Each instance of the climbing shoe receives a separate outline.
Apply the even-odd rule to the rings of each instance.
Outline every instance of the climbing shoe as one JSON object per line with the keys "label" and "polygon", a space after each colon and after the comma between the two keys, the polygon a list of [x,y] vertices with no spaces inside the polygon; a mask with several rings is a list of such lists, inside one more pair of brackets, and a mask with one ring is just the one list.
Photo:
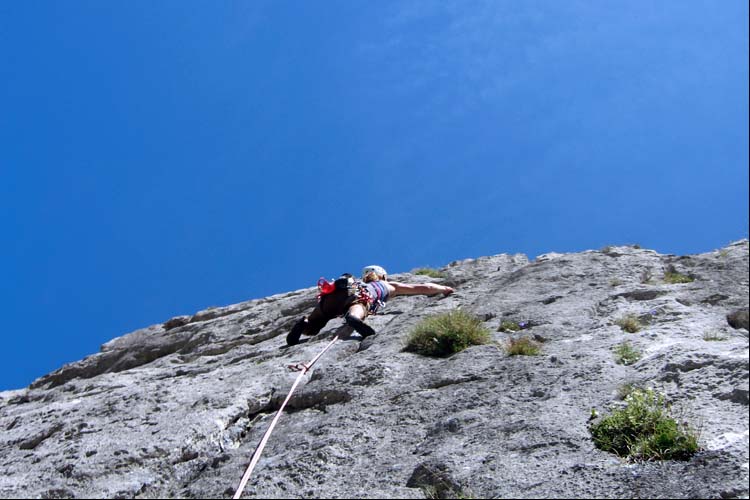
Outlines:
{"label": "climbing shoe", "polygon": [[288,346],[299,344],[300,338],[302,334],[305,330],[307,326],[307,318],[302,318],[295,324],[290,332],[286,338],[286,342]]}
{"label": "climbing shoe", "polygon": [[345,316],[346,323],[350,326],[356,331],[364,338],[376,334],[375,330],[371,327],[363,322],[364,321],[351,314],[347,313]]}

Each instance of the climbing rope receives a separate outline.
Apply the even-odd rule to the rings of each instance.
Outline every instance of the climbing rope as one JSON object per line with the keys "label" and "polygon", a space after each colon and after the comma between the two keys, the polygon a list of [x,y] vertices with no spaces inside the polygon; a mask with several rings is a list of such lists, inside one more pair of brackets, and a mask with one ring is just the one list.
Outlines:
{"label": "climbing rope", "polygon": [[332,341],[316,356],[310,362],[306,364],[299,363],[294,365],[289,365],[289,368],[295,371],[301,371],[291,388],[287,396],[260,442],[255,451],[248,467],[233,498],[238,499],[241,495],[264,448],[274,428],[282,413],[284,408],[289,401],[297,386],[303,377],[320,358],[332,345],[340,339],[337,334]]}

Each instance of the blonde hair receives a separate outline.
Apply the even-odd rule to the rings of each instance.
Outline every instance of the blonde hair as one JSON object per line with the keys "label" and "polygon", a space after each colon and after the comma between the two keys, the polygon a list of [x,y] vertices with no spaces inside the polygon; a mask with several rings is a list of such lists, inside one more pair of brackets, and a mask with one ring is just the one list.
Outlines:
{"label": "blonde hair", "polygon": [[387,280],[385,275],[381,278],[375,271],[370,271],[363,279],[364,282],[367,283],[375,281],[386,280]]}

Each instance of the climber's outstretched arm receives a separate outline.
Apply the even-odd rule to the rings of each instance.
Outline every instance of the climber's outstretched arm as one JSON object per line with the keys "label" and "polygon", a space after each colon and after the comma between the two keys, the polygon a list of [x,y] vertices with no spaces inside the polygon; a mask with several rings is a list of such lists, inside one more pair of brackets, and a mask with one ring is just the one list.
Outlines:
{"label": "climber's outstretched arm", "polygon": [[403,295],[434,295],[441,294],[448,295],[453,293],[454,289],[450,287],[432,283],[420,284],[411,284],[390,281],[386,282],[393,288],[390,292],[392,296]]}

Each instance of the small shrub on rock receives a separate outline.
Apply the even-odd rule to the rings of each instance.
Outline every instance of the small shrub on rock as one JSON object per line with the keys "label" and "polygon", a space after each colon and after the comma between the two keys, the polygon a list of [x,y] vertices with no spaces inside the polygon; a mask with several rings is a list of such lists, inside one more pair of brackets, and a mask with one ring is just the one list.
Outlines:
{"label": "small shrub on rock", "polygon": [[728,337],[725,336],[717,332],[713,331],[708,331],[703,334],[703,340],[706,341],[723,341],[727,340]]}
{"label": "small shrub on rock", "polygon": [[635,389],[625,399],[626,407],[615,411],[591,425],[589,429],[595,444],[598,448],[632,460],[688,460],[698,451],[697,434],[686,424],[680,424],[669,415],[669,409],[662,396],[649,389]]}
{"label": "small shrub on rock", "polygon": [[510,355],[527,355],[531,356],[539,354],[541,348],[540,344],[526,337],[524,337],[517,339],[510,339],[505,351]]}
{"label": "small shrub on rock", "polygon": [[444,278],[445,276],[441,271],[431,268],[418,268],[413,271],[413,274],[419,275],[423,275],[435,278]]}
{"label": "small shrub on rock", "polygon": [[678,273],[666,273],[664,277],[664,281],[669,284],[674,284],[689,283],[695,280],[689,276]]}
{"label": "small shrub on rock", "polygon": [[637,316],[633,315],[629,315],[620,319],[615,322],[623,330],[629,333],[634,333],[638,332],[641,328],[641,322]]}
{"label": "small shrub on rock", "polygon": [[669,284],[689,283],[694,281],[694,278],[680,273],[673,267],[675,266],[670,265],[664,275],[664,281]]}
{"label": "small shrub on rock", "polygon": [[638,383],[629,382],[621,385],[617,388],[617,399],[621,401],[626,399],[630,394],[637,390],[642,390],[642,387],[637,384]]}
{"label": "small shrub on rock", "polygon": [[529,323],[524,321],[518,322],[510,320],[503,320],[498,328],[498,331],[503,332],[515,332],[529,327]]}
{"label": "small shrub on rock", "polygon": [[490,333],[482,324],[480,319],[461,310],[456,310],[451,312],[429,317],[417,324],[407,339],[405,350],[430,356],[445,357],[463,350],[472,345],[487,344],[490,340]]}
{"label": "small shrub on rock", "polygon": [[616,346],[614,350],[615,356],[615,361],[619,364],[630,365],[638,361],[641,357],[641,353],[627,342],[625,342]]}

